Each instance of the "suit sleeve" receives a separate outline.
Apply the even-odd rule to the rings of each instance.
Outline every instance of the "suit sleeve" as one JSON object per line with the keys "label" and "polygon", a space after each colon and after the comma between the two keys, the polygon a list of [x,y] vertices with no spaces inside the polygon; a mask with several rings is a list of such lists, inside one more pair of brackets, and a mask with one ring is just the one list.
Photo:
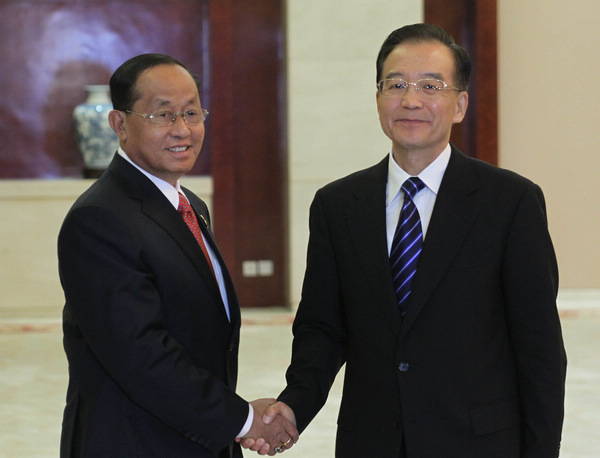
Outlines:
{"label": "suit sleeve", "polygon": [[310,208],[310,236],[308,245],[307,264],[302,292],[302,297],[293,326],[294,339],[292,349],[292,362],[286,373],[287,387],[278,398],[293,409],[297,419],[299,431],[303,431],[326,402],[330,388],[346,357],[346,333],[339,289],[339,283],[334,248],[319,191]]}
{"label": "suit sleeve", "polygon": [[507,241],[503,269],[503,279],[507,321],[516,359],[523,420],[523,457],[556,457],[559,452],[564,409],[566,359],[556,301],[558,286],[558,271],[553,247],[547,228],[545,204],[541,189],[535,185],[523,194],[515,213]]}
{"label": "suit sleeve", "polygon": [[103,369],[134,403],[183,435],[214,451],[220,450],[232,441],[241,429],[248,415],[248,404],[209,372],[197,366],[168,331],[163,314],[162,300],[155,277],[161,273],[151,271],[144,262],[144,249],[125,223],[109,209],[96,206],[85,206],[71,210],[60,232],[58,247],[60,277],[65,292],[67,325],[75,326]]}

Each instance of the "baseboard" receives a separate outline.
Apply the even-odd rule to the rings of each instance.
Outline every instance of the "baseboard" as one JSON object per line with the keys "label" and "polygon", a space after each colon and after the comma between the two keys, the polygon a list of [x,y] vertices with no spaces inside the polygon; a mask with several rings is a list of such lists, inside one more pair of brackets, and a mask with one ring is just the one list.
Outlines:
{"label": "baseboard", "polygon": [[600,312],[600,289],[565,289],[559,291],[558,298],[558,307],[560,311],[591,311],[595,310]]}
{"label": "baseboard", "polygon": [[[559,291],[558,300],[558,307],[559,311],[567,313],[575,312],[579,311],[584,312],[596,312],[600,313],[600,289],[565,289]],[[60,321],[62,317],[62,305],[53,307],[45,306],[34,306],[12,307],[0,306],[0,320],[55,320]],[[272,309],[261,309],[262,313],[268,315],[271,320],[274,316],[285,315],[287,320],[287,315],[293,314],[293,311],[287,310],[283,314],[281,309],[276,308]],[[251,322],[264,319],[258,312],[250,309],[244,309],[243,314],[246,321]]]}
{"label": "baseboard", "polygon": [[58,307],[44,306],[5,307],[0,306],[0,321],[36,321],[40,320],[45,321],[62,321],[62,306]]}

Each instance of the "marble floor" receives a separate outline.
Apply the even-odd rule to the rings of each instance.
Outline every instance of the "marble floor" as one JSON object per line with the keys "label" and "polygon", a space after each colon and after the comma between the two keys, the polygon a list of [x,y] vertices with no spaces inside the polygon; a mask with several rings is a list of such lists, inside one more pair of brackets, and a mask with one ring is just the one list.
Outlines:
{"label": "marble floor", "polygon": [[[58,456],[60,424],[67,380],[67,367],[62,348],[60,323],[56,321],[11,318],[3,319],[0,315],[0,458],[41,458]],[[600,303],[597,308],[578,309],[570,306],[561,312],[565,340],[569,361],[567,385],[566,414],[561,458],[600,458]],[[247,399],[277,395],[284,384],[284,371],[289,361],[292,313],[277,309],[244,311],[240,360],[239,393]],[[333,456],[335,425],[341,390],[341,382],[338,377],[327,404],[304,433],[295,447],[286,453],[287,457],[329,458]],[[247,451],[245,456],[257,456]]]}

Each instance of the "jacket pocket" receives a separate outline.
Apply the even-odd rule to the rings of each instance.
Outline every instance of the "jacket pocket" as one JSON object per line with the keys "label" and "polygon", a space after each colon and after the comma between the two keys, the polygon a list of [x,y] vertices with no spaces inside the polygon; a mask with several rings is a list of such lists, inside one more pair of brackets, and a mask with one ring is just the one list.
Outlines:
{"label": "jacket pocket", "polygon": [[471,422],[475,435],[484,435],[510,428],[516,426],[520,423],[520,415],[518,401],[517,399],[511,399],[475,408],[470,411]]}

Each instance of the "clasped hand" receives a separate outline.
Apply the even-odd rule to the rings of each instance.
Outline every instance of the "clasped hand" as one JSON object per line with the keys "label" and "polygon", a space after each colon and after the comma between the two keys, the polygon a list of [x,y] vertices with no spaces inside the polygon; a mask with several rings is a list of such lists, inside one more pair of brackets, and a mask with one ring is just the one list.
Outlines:
{"label": "clasped hand", "polygon": [[254,418],[250,430],[245,437],[235,440],[241,443],[243,448],[255,451],[260,455],[265,455],[274,456],[277,452],[281,453],[290,448],[298,441],[299,435],[296,426],[295,416],[292,410],[285,404],[274,399],[258,399],[250,403],[254,410]]}

